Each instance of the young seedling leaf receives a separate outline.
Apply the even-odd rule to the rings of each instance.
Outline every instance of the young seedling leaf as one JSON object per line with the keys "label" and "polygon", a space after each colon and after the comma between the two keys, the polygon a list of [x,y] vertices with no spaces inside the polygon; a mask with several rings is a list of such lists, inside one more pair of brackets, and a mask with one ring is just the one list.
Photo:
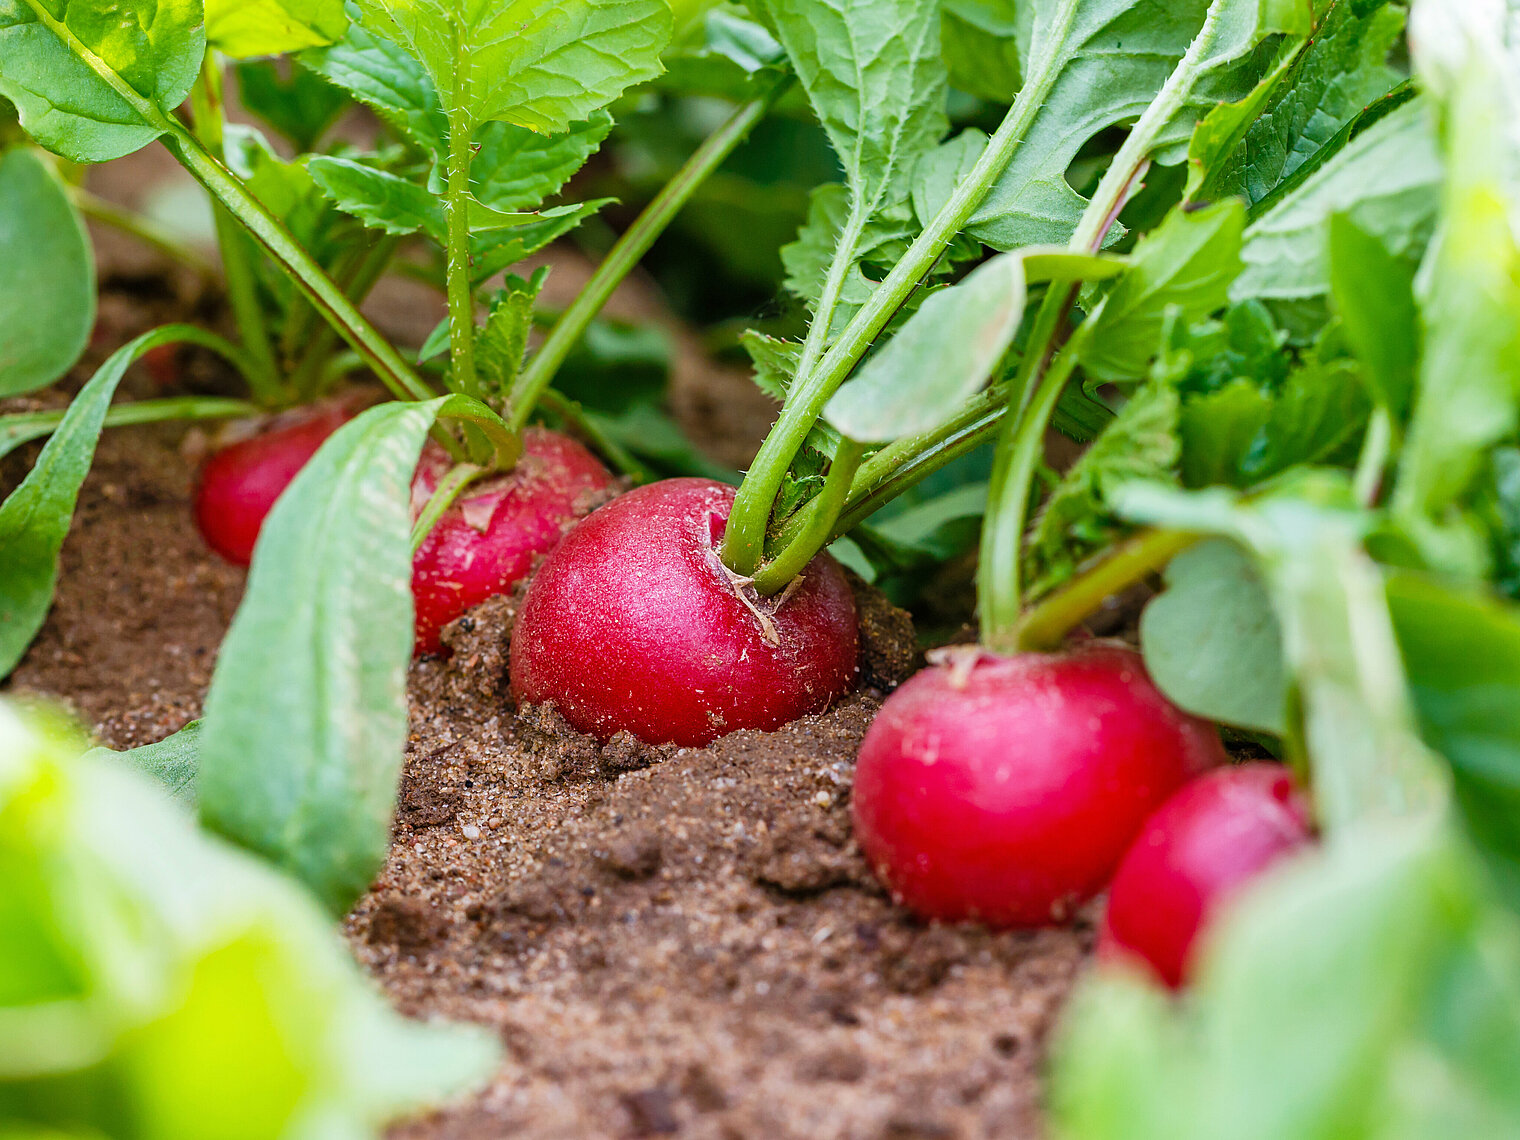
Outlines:
{"label": "young seedling leaf", "polygon": [[356,0],[362,23],[374,34],[395,40],[425,67],[446,109],[461,112],[472,125],[499,119],[548,134],[562,133],[611,102],[629,87],[659,75],[659,56],[671,37],[672,17],[666,0],[513,0],[487,4],[479,0]]}
{"label": "young seedling leaf", "polygon": [[769,336],[754,330],[746,330],[741,336],[741,342],[754,364],[754,381],[761,390],[777,401],[784,401],[801,359],[802,347],[799,343]]}
{"label": "young seedling leaf", "polygon": [[[95,164],[128,155],[156,140],[164,128],[145,119],[138,101],[148,104],[161,116],[168,116],[185,100],[200,68],[206,44],[200,0],[126,0],[107,6],[39,0],[0,0],[0,92],[16,106],[25,130],[42,146],[72,161]],[[98,74],[81,53],[89,52],[107,75]],[[130,94],[117,91],[107,77],[121,84]]]}
{"label": "young seedling leaf", "polygon": [[207,41],[212,48],[233,59],[282,54],[332,43],[344,34],[348,24],[343,0],[205,0],[205,26]]}
{"label": "young seedling leaf", "polygon": [[0,614],[0,679],[8,675],[17,665],[44,622],[52,603],[59,570],[59,554],[69,529],[79,491],[88,472],[111,399],[128,367],[147,350],[170,339],[160,330],[139,337],[113,354],[78,394],[44,448],[31,472],[0,506]]}
{"label": "young seedling leaf", "polygon": [[1023,260],[1018,254],[1006,254],[983,265],[959,284],[934,293],[883,348],[865,362],[854,377],[835,394],[824,411],[830,423],[844,434],[861,442],[883,442],[933,427],[988,381],[1009,350],[1023,315],[1026,287]]}
{"label": "young seedling leaf", "polygon": [[[1031,16],[1019,25],[1019,45],[1026,81],[1049,83],[1049,91],[1013,158],[968,226],[969,234],[998,249],[1068,243],[1087,204],[1065,179],[1067,171],[1085,144],[1101,131],[1136,119],[1149,108],[1175,71],[1183,68],[1174,85],[1178,95],[1156,137],[1157,148],[1171,146],[1191,132],[1194,122],[1232,86],[1239,61],[1262,39],[1274,33],[1306,34],[1310,28],[1308,3],[1295,0],[1189,0],[1157,7],[1142,0],[1035,0]],[[913,200],[920,219],[930,219],[952,195],[967,166],[974,145],[954,140],[919,166]]]}
{"label": "young seedling leaf", "polygon": [[1247,228],[1243,256],[1247,266],[1230,291],[1232,299],[1291,299],[1323,296],[1329,291],[1328,232],[1331,216],[1345,213],[1361,229],[1378,238],[1397,257],[1417,257],[1430,237],[1438,205],[1442,168],[1427,104],[1417,100],[1393,112],[1361,134]]}
{"label": "young seedling leaf", "polygon": [[1166,573],[1166,590],[1149,603],[1141,617],[1141,646],[1152,678],[1173,703],[1193,714],[1241,728],[1283,735],[1287,730],[1288,685],[1283,659],[1281,631],[1270,599],[1253,560],[1233,542],[1211,539],[1176,556]]}
{"label": "young seedling leaf", "polygon": [[532,328],[535,304],[549,273],[548,267],[541,267],[529,280],[510,274],[494,301],[488,318],[477,339],[476,347],[479,381],[488,398],[502,398],[509,392],[523,365]]}
{"label": "young seedling leaf", "polygon": [[12,251],[0,260],[0,397],[18,395],[46,385],[62,376],[83,354],[96,316],[94,261],[87,234],[60,181],[30,148],[20,147],[0,153],[0,249]]}
{"label": "young seedling leaf", "polygon": [[1208,316],[1227,305],[1229,286],[1241,270],[1241,242],[1246,222],[1243,204],[1232,201],[1194,212],[1174,210],[1157,230],[1140,242],[1127,270],[1094,316],[1095,331],[1086,341],[1081,361],[1090,383],[1133,381],[1144,377],[1160,346],[1163,326],[1171,310],[1184,327]]}
{"label": "young seedling leaf", "polygon": [[202,722],[196,719],[162,741],[121,752],[98,747],[87,754],[90,758],[111,759],[128,765],[157,781],[174,800],[193,810],[196,805],[196,783],[199,766],[199,739]]}
{"label": "young seedling leaf", "polygon": [[337,914],[360,894],[384,861],[406,736],[405,677],[413,640],[409,496],[411,480],[424,438],[438,415],[467,414],[483,424],[500,423],[482,405],[455,395],[421,404],[389,403],[363,413],[331,437],[280,498],[264,523],[242,605],[223,644],[207,700],[201,743],[200,812],[207,826],[268,857],[306,883]]}

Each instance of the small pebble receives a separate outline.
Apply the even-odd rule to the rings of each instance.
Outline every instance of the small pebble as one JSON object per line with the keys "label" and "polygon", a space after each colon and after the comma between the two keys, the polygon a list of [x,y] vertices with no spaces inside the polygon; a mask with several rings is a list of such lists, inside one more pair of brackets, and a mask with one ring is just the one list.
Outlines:
{"label": "small pebble", "polygon": [[477,839],[482,835],[481,830],[477,825],[470,824],[462,827],[461,831],[464,837],[471,840]]}

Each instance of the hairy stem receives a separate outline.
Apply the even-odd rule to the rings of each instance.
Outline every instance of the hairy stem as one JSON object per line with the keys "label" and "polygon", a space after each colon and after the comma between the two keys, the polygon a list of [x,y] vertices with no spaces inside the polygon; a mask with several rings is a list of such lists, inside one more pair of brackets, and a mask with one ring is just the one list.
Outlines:
{"label": "hairy stem", "polygon": [[768,94],[739,107],[693,154],[617,242],[573,302],[559,318],[543,344],[512,386],[506,420],[515,430],[524,426],[541,396],[572,349],[617,288],[710,175],[729,157],[788,85],[783,79]]}
{"label": "hairy stem", "polygon": [[861,462],[863,446],[852,440],[842,439],[832,461],[823,489],[801,514],[807,515],[796,535],[774,559],[764,565],[754,577],[754,584],[758,592],[766,596],[779,593],[797,576],[829,541],[833,523],[851,487],[853,478]]}
{"label": "hairy stem", "polygon": [[454,389],[477,398],[480,394],[475,367],[475,305],[471,274],[469,210],[472,121],[468,112],[462,108],[462,99],[456,91],[455,108],[449,112],[449,149],[447,161],[447,188],[444,206],[447,223],[446,276]]}
{"label": "hairy stem", "polygon": [[1196,542],[1197,536],[1172,530],[1155,530],[1143,533],[1110,550],[1101,560],[1081,572],[1033,606],[1017,624],[1014,646],[1019,651],[1049,650],[1059,647],[1067,634],[1089,616],[1101,609],[1106,600],[1164,569],[1176,555]]}
{"label": "hairy stem", "polygon": [[[842,332],[814,370],[796,377],[781,416],[762,446],[739,491],[728,524],[722,554],[729,568],[742,575],[752,575],[762,555],[770,515],[785,474],[829,399],[858,363],[880,332],[927,275],[952,240],[965,227],[1006,168],[1043,105],[1060,71],[1056,58],[1049,56],[1037,60],[1019,95],[974,168]],[[1063,40],[1075,17],[1078,0],[1061,0],[1053,18],[1052,42]]]}

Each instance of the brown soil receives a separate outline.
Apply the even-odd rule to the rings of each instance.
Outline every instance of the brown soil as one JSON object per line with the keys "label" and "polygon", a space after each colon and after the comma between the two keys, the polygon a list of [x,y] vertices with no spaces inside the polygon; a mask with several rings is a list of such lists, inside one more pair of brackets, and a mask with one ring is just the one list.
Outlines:
{"label": "brown soil", "polygon": [[[706,749],[652,749],[619,740],[603,748],[567,730],[550,709],[513,710],[501,690],[514,602],[497,599],[455,624],[450,661],[422,661],[411,670],[411,733],[391,861],[345,924],[355,954],[408,1014],[477,1020],[499,1030],[508,1056],[490,1088],[464,1105],[396,1128],[397,1140],[616,1138],[667,1135],[718,1140],[969,1140],[1039,1136],[1039,1074],[1046,1033],[1092,938],[1089,922],[1071,930],[1005,935],[920,925],[882,895],[851,841],[848,807],[854,753],[885,688],[913,664],[912,632],[888,606],[867,608],[868,687],[836,708],[775,733],[737,733]],[[107,433],[66,546],[58,602],[40,638],[8,687],[67,699],[108,745],[126,747],[158,739],[198,713],[218,644],[240,595],[242,576],[205,552],[188,516],[190,472],[170,428]],[[32,446],[0,465],[0,493],[12,487],[36,452]]]}

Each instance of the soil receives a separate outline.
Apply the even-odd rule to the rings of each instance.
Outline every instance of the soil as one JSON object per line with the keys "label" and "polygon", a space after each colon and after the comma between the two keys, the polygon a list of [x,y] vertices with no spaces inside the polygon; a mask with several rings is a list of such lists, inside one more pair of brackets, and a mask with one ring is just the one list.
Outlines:
{"label": "soil", "polygon": [[[515,600],[494,599],[446,632],[453,656],[414,664],[410,683],[411,731],[390,862],[344,924],[354,953],[406,1014],[480,1021],[500,1032],[507,1056],[492,1085],[472,1100],[393,1129],[395,1140],[593,1140],[665,1135],[714,1140],[989,1140],[1040,1136],[1039,1080],[1046,1035],[1092,940],[1090,915],[1070,929],[1006,934],[922,925],[891,903],[874,881],[850,838],[849,794],[855,751],[883,695],[918,659],[907,618],[865,589],[864,687],[836,707],[774,733],[739,732],[703,749],[652,749],[624,739],[602,746],[567,729],[550,708],[513,709],[502,688]],[[106,433],[65,548],[58,601],[40,637],[6,688],[67,700],[105,743],[121,749],[159,739],[198,714],[220,640],[240,596],[243,576],[204,549],[188,511],[192,472],[172,427]],[[767,426],[768,409],[757,406],[750,423],[726,425],[725,458]],[[0,464],[0,493],[15,485],[37,452],[34,444]],[[108,282],[109,309],[132,310],[141,283]],[[128,335],[140,312],[110,333]]]}

